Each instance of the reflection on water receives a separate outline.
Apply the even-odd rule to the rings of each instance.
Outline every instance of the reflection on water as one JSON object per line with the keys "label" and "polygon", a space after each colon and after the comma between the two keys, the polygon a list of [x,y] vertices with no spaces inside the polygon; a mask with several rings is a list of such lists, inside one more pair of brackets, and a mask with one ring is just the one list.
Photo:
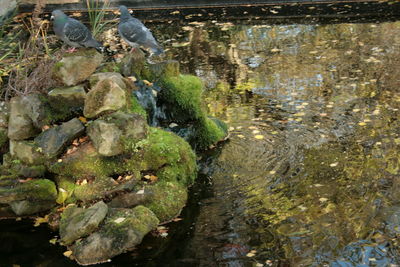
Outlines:
{"label": "reflection on water", "polygon": [[400,125],[398,119],[400,104],[400,22],[311,25],[294,24],[290,25],[240,25],[213,21],[183,26],[175,38],[163,40],[171,47],[169,54],[181,62],[186,71],[202,76],[208,89],[205,94],[210,114],[224,119],[231,127],[231,139],[223,148],[210,169],[210,196],[203,199],[193,236],[185,253],[195,259],[200,266],[261,266],[278,265],[303,266],[313,265],[352,266],[357,263],[373,266],[386,266],[400,262],[399,245],[396,238],[400,233],[400,182],[399,167]]}
{"label": "reflection on water", "polygon": [[[148,236],[140,250],[115,258],[113,262],[102,266],[353,266],[388,266],[400,263],[398,237],[400,233],[400,164],[399,160],[400,132],[399,114],[400,100],[400,22],[311,25],[301,24],[271,25],[266,22],[253,25],[210,21],[194,23],[162,26],[154,30],[168,50],[168,56],[180,60],[183,71],[201,76],[207,88],[204,95],[210,113],[226,121],[231,128],[231,139],[219,149],[214,157],[204,157],[202,172],[206,178],[200,179],[202,189],[195,189],[189,207],[184,210],[184,220],[171,225],[168,238]],[[58,266],[77,266],[59,254]],[[42,266],[55,266],[44,252]],[[6,263],[20,263],[18,259],[7,257]]]}

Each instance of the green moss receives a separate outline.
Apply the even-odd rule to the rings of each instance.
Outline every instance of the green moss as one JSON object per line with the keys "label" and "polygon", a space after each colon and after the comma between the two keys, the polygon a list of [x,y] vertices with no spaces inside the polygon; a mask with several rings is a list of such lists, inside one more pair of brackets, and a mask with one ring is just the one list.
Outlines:
{"label": "green moss", "polygon": [[202,109],[202,99],[201,99],[203,87],[202,81],[198,77],[190,75],[180,75],[178,76],[168,77],[164,77],[161,82],[163,89],[161,92],[160,97],[168,106],[168,109],[175,121],[180,122],[185,122],[189,121],[198,120],[206,115],[205,114]]}
{"label": "green moss", "polygon": [[55,73],[59,72],[59,71],[64,65],[64,63],[60,61],[58,62],[56,62],[53,66],[53,73]]}
{"label": "green moss", "polygon": [[140,104],[135,96],[131,96],[130,101],[129,111],[133,113],[135,113],[141,115],[145,118],[147,118],[147,114],[145,110]]}
{"label": "green moss", "polygon": [[120,68],[118,64],[114,62],[108,62],[104,64],[99,68],[98,72],[115,72],[119,73],[121,72]]}
{"label": "green moss", "polygon": [[146,190],[150,190],[152,193],[152,198],[147,201],[144,205],[154,212],[159,220],[163,222],[170,220],[177,216],[185,205],[187,201],[187,187],[177,182],[165,182],[161,181],[156,184],[152,186],[147,187]]}
{"label": "green moss", "polygon": [[223,122],[215,118],[204,118],[199,123],[195,125],[195,133],[189,142],[198,150],[202,150],[206,149],[212,145],[224,139],[227,135],[227,125]]}
{"label": "green moss", "polygon": [[57,195],[57,191],[54,182],[47,179],[34,179],[36,180],[31,180],[24,183],[19,183],[13,188],[8,188],[2,187],[0,190],[0,195],[3,195],[6,199],[9,195],[9,201],[24,200],[50,201],[55,201]]}

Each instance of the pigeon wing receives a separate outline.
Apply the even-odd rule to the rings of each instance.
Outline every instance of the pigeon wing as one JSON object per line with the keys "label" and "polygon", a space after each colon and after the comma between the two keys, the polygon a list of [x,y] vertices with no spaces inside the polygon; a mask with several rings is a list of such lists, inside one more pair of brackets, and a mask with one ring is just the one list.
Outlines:
{"label": "pigeon wing", "polygon": [[66,23],[64,27],[64,34],[67,39],[71,42],[78,43],[80,44],[84,42],[88,39],[89,39],[91,35],[90,32],[85,25],[78,21],[70,18]]}
{"label": "pigeon wing", "polygon": [[122,37],[128,41],[128,42],[141,44],[146,41],[147,31],[148,31],[143,24],[139,21],[132,19],[119,25],[118,29]]}

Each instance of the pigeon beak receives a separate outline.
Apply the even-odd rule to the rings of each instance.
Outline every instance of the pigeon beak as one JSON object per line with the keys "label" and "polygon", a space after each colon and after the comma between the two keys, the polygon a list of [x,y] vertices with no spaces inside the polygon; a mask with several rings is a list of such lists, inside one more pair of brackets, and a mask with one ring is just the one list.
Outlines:
{"label": "pigeon beak", "polygon": [[129,13],[132,14],[133,14],[133,10],[129,10]]}
{"label": "pigeon beak", "polygon": [[50,20],[54,20],[54,16],[52,15],[50,18]]}

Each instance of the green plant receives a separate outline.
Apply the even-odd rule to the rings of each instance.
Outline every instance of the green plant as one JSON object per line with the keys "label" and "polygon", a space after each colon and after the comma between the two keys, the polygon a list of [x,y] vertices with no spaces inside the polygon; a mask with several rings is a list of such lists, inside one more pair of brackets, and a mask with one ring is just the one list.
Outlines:
{"label": "green plant", "polygon": [[108,9],[110,5],[110,1],[108,0],[103,1],[105,2],[100,2],[100,0],[86,0],[86,3],[88,11],[89,21],[90,23],[93,36],[96,37],[97,35],[105,30],[106,26],[113,22],[113,20],[106,20],[105,17],[106,13],[106,9]]}

